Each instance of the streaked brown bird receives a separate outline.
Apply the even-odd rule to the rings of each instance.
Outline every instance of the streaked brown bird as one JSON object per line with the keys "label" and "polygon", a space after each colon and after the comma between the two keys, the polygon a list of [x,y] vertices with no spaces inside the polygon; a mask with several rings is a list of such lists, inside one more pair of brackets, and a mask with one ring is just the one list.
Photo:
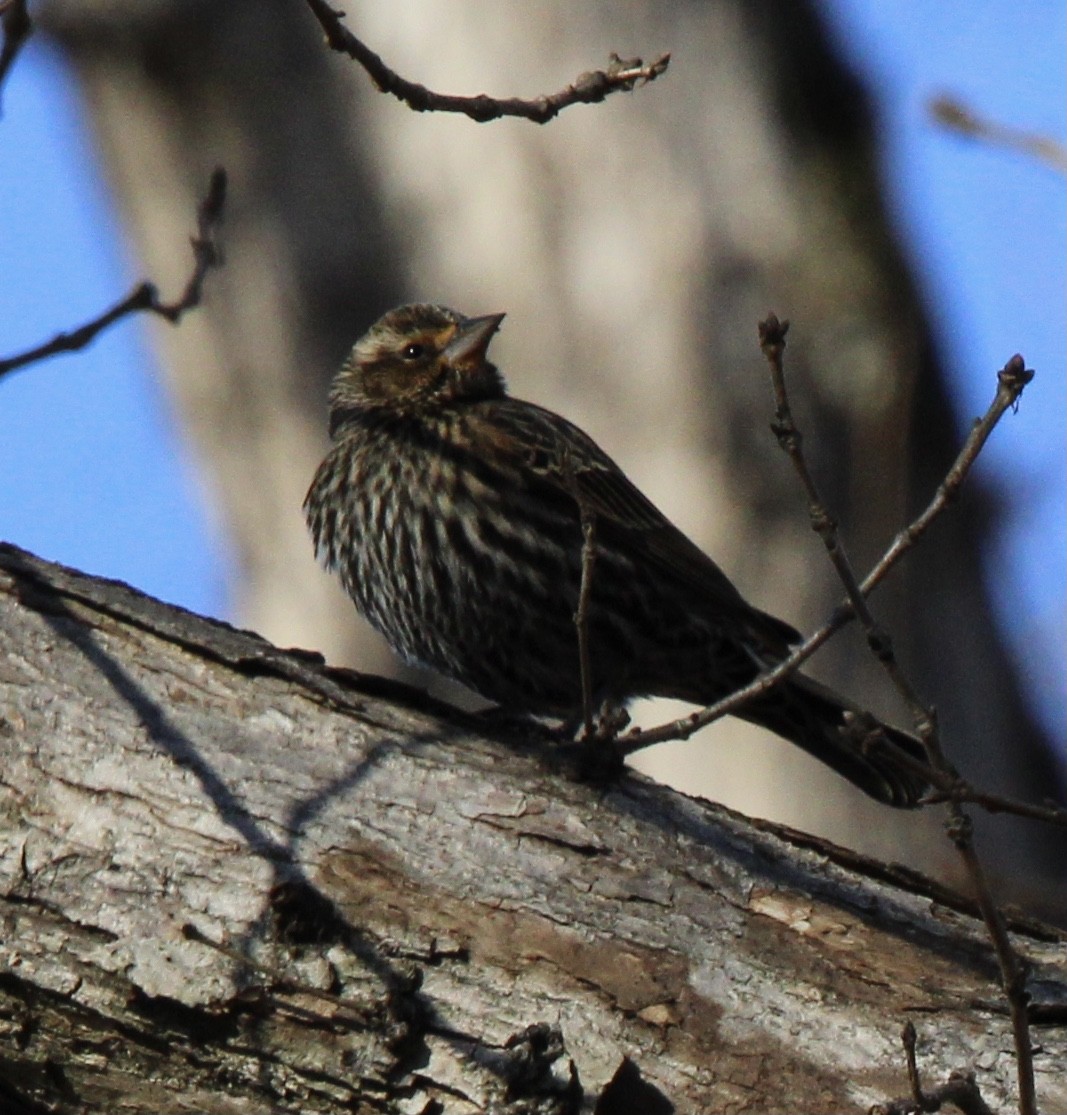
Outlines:
{"label": "streaked brown bird", "polygon": [[[722,571],[648,500],[588,435],[556,413],[507,395],[504,380],[485,354],[504,314],[467,318],[440,305],[416,304],[389,311],[357,343],[332,384],[329,428],[334,443],[312,483],[303,506],[320,561],[337,572],[357,607],[402,658],[429,666],[509,709],[563,719],[575,717],[584,706],[576,613],[582,576],[583,515],[595,523],[595,566],[591,577],[587,621],[591,690],[598,703],[624,704],[633,697],[659,695],[707,705],[738,689],[783,659],[800,636],[790,625],[749,605]],[[737,714],[792,741],[882,803],[913,806],[926,785],[897,761],[895,748],[920,761],[925,755],[918,739],[878,723],[825,687],[798,673],[742,708]],[[848,726],[858,715],[884,735],[878,747],[862,747]]]}

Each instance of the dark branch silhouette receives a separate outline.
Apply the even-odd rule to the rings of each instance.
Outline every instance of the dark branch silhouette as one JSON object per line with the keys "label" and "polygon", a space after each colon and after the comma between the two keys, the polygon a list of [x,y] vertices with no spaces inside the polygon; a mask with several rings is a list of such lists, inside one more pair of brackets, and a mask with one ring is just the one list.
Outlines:
{"label": "dark branch silhouette", "polygon": [[[1014,356],[998,374],[997,394],[985,415],[975,423],[959,454],[927,508],[894,538],[886,552],[858,587],[865,598],[878,586],[901,559],[914,547],[936,519],[955,498],[984,444],[1006,410],[1015,406],[1024,388],[1033,377],[1020,356]],[[853,605],[846,599],[837,607],[829,620],[800,644],[777,666],[726,698],[690,715],[654,728],[627,733],[617,744],[626,756],[657,743],[689,737],[705,726],[734,711],[746,702],[765,693],[782,678],[795,671],[841,628],[855,617]],[[939,788],[950,792],[959,784],[935,781]],[[1044,818],[1056,822],[1056,816]]]}
{"label": "dark branch silhouette", "polygon": [[[823,501],[803,455],[802,436],[793,419],[785,383],[784,354],[788,324],[771,315],[760,326],[760,342],[769,365],[776,402],[776,417],[772,426],[780,445],[792,461],[807,495],[812,527],[820,535],[848,596],[850,606],[865,630],[868,646],[910,708],[934,771],[956,780],[959,776],[942,752],[935,710],[924,703],[896,660],[889,635],[873,617],[839,535],[836,522]],[[1010,940],[1004,918],[993,897],[984,868],[974,846],[972,821],[959,801],[949,797],[946,830],[963,863],[993,946],[1012,1021],[1018,1077],[1020,1115],[1037,1115],[1032,1044],[1027,1011],[1026,971]],[[999,374],[998,401],[1004,396],[1005,410],[1016,401],[1033,374],[1017,354]],[[956,488],[963,479],[954,466],[938,493],[945,492],[950,479],[956,477]],[[914,1090],[918,1077],[909,1061]],[[976,446],[975,457],[984,442],[984,436]]]}
{"label": "dark branch silhouette", "polygon": [[506,117],[519,117],[540,124],[547,123],[565,108],[578,103],[599,103],[612,93],[630,90],[654,80],[667,70],[671,55],[664,54],[647,65],[639,58],[625,60],[612,53],[607,69],[583,73],[570,85],[559,92],[530,99],[491,97],[487,95],[463,96],[437,93],[420,84],[406,80],[388,67],[380,57],[347,29],[341,21],[341,14],[323,0],[306,0],[321,26],[331,49],[346,54],[364,68],[380,92],[392,94],[415,111],[447,112],[462,114],[480,123]]}
{"label": "dark branch silhouette", "polygon": [[212,174],[207,194],[199,207],[197,233],[191,240],[194,262],[193,270],[180,297],[172,302],[163,302],[154,283],[143,281],[120,302],[89,322],[69,332],[60,333],[49,341],[22,353],[0,360],[0,378],[18,369],[60,353],[77,351],[89,345],[97,335],[120,319],[138,312],[153,313],[176,325],[186,312],[200,304],[204,279],[210,269],[221,264],[222,259],[217,240],[217,231],[223,212],[226,189],[226,173],[218,167]]}
{"label": "dark branch silhouette", "polygon": [[1,88],[18,54],[33,30],[33,25],[26,6],[26,0],[0,0],[0,32],[2,32],[2,43],[0,43],[0,86]]}
{"label": "dark branch silhouette", "polygon": [[[792,460],[805,489],[813,528],[820,536],[848,594],[831,619],[775,668],[725,699],[690,716],[652,729],[630,733],[617,743],[620,752],[627,755],[654,743],[687,736],[767,690],[794,670],[850,619],[858,617],[866,632],[869,645],[912,710],[929,754],[929,764],[916,764],[938,791],[929,800],[948,803],[947,831],[962,860],[995,951],[1012,1022],[1018,1075],[1020,1115],[1037,1115],[1025,969],[1011,943],[1003,915],[996,904],[974,845],[971,820],[961,807],[965,800],[997,810],[1062,824],[1066,813],[1060,808],[1017,803],[973,790],[951,766],[940,749],[935,712],[924,705],[897,663],[888,634],[875,622],[865,599],[955,498],[990,434],[1006,411],[1014,408],[1034,373],[1026,368],[1022,356],[1013,356],[998,374],[998,391],[985,416],[974,423],[970,435],[927,508],[895,538],[881,559],[862,583],[857,579],[837,532],[836,523],[823,503],[803,456],[802,437],[793,420],[785,386],[783,357],[788,324],[771,315],[760,325],[760,342],[769,364],[776,400],[776,418],[772,426],[781,446]],[[953,1080],[937,1093],[947,1099],[959,1092],[969,1111],[980,1112],[982,1102],[972,1082]]]}

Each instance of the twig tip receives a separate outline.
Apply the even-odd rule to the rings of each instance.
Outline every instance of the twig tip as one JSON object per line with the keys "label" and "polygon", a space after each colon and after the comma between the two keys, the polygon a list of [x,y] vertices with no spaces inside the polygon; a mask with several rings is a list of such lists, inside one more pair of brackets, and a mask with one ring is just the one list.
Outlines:
{"label": "twig tip", "polygon": [[999,379],[1007,385],[1020,388],[1028,384],[1034,378],[1035,372],[1031,369],[1027,369],[1022,355],[1017,353],[1008,360],[1002,370],[998,375]]}
{"label": "twig tip", "polygon": [[785,319],[779,319],[775,313],[770,312],[765,319],[760,322],[758,327],[761,346],[784,344],[784,340],[789,328],[789,321]]}

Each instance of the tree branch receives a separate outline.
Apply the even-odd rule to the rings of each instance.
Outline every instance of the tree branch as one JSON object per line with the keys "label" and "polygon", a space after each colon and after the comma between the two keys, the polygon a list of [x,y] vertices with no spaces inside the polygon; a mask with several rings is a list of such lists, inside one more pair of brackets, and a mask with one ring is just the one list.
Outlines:
{"label": "tree branch", "polygon": [[381,58],[345,27],[341,20],[342,15],[323,0],[306,0],[325,32],[327,43],[334,51],[346,54],[364,68],[380,92],[392,94],[415,111],[445,112],[462,114],[477,122],[482,123],[505,117],[518,117],[540,124],[547,123],[565,108],[578,103],[599,103],[615,92],[628,91],[653,81],[667,70],[670,60],[668,52],[647,65],[639,58],[624,60],[612,53],[607,69],[583,73],[571,85],[556,93],[531,99],[509,98],[494,98],[487,95],[461,96],[437,93],[403,78],[387,66]]}
{"label": "tree branch", "polygon": [[[924,703],[898,663],[888,634],[875,620],[853,570],[833,518],[822,500],[803,454],[802,437],[793,420],[784,377],[784,351],[788,322],[780,322],[773,314],[760,324],[761,346],[768,361],[776,402],[776,417],[772,426],[780,445],[793,462],[808,499],[812,528],[820,535],[847,594],[848,601],[864,629],[869,648],[911,710],[933,768],[947,778],[959,779],[942,750],[935,711]],[[1032,1045],[1027,1010],[1026,973],[1010,941],[1005,921],[993,898],[983,866],[974,845],[972,821],[957,799],[949,799],[946,830],[961,858],[976,895],[997,958],[1012,1020],[1018,1077],[1020,1115],[1037,1115]],[[1003,392],[1006,407],[1018,399],[1005,384],[1006,379],[1029,382],[1033,375],[1017,355],[998,377],[998,400]],[[975,456],[984,443],[984,439],[975,447]]]}
{"label": "tree branch", "polygon": [[941,95],[930,102],[929,108],[932,118],[947,129],[970,138],[977,139],[1031,156],[1062,172],[1067,171],[1067,149],[1063,144],[1044,136],[1026,131],[979,116],[957,99],[948,95]]}
{"label": "tree branch", "polygon": [[[975,423],[960,452],[927,508],[895,537],[884,555],[859,585],[859,594],[865,598],[880,584],[894,567],[918,542],[957,494],[987,439],[1007,409],[1015,406],[1025,386],[1033,377],[1020,356],[1013,356],[998,375],[998,391],[987,413]],[[797,669],[841,628],[855,617],[854,605],[846,598],[835,610],[830,619],[801,643],[779,664],[733,694],[693,714],[653,728],[631,732],[618,741],[621,754],[628,755],[656,743],[685,738],[765,692]],[[950,790],[958,784],[954,781],[939,784],[940,789]],[[1058,824],[1058,818],[1051,815],[1045,818]]]}
{"label": "tree branch", "polygon": [[49,341],[25,352],[0,360],[0,378],[18,369],[60,353],[80,350],[90,344],[99,333],[126,316],[139,312],[150,312],[176,325],[187,311],[200,304],[204,279],[210,269],[221,264],[222,258],[216,238],[224,207],[226,190],[226,174],[222,168],[216,168],[211,177],[208,191],[198,210],[198,231],[191,241],[194,260],[193,269],[181,295],[173,302],[162,301],[154,284],[146,281],[139,284],[122,301],[89,322],[69,332],[60,333]]}
{"label": "tree branch", "polygon": [[909,1020],[903,1028],[902,1039],[905,1049],[911,1094],[910,1098],[874,1106],[869,1115],[931,1115],[942,1110],[944,1104],[949,1103],[957,1107],[963,1115],[995,1115],[984,1099],[978,1087],[973,1073],[952,1073],[947,1082],[931,1091],[923,1091],[916,1056],[916,1045],[917,1037],[914,1025]]}
{"label": "tree branch", "polygon": [[[897,1017],[918,1011],[938,1033],[926,1069],[940,1078],[981,1063],[983,1094],[998,1108],[1014,1093],[1006,1012],[990,1006],[997,968],[971,901],[909,873],[671,791],[633,774],[595,785],[561,776],[557,741],[536,728],[487,736],[470,718],[397,685],[329,670],[315,657],[278,650],[261,639],[0,545],[0,923],[0,1026],[11,1046],[0,1064],[0,1100],[66,1115],[113,1108],[116,1093],[132,1115],[187,1108],[214,1115],[234,1110],[339,1115],[371,1100],[381,1111],[474,1108],[508,1114],[606,1109],[640,1094],[644,1109],[699,1115],[735,1108],[833,1113],[866,1108],[901,1090]],[[1011,924],[1044,1007],[1061,1010],[1067,991],[1063,933],[1019,918]],[[1043,1098],[1050,1111],[1067,1103],[1065,1031],[1049,1026],[1040,1060]]]}

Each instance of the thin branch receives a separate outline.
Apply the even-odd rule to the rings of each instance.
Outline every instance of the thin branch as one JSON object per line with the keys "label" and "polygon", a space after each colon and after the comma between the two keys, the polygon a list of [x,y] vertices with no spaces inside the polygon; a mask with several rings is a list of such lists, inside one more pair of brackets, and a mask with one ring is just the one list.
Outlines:
{"label": "thin branch", "polygon": [[480,123],[506,117],[519,117],[540,124],[547,123],[565,108],[577,103],[599,103],[614,92],[630,90],[653,81],[668,69],[670,55],[666,53],[647,65],[639,58],[625,60],[612,53],[607,69],[583,73],[571,85],[556,93],[526,100],[518,98],[494,98],[487,95],[463,96],[436,93],[417,83],[406,80],[386,65],[382,58],[348,30],[341,21],[342,15],[323,0],[306,0],[324,31],[328,46],[335,51],[346,54],[364,68],[380,92],[391,94],[416,111],[448,112],[462,114]]}
{"label": "thin branch", "polygon": [[596,515],[583,495],[572,456],[564,451],[561,466],[566,485],[578,509],[582,535],[581,564],[579,592],[573,619],[577,636],[582,706],[583,741],[589,745],[597,734],[594,720],[591,654],[588,629],[589,611],[597,553],[596,544]]}
{"label": "thin branch", "polygon": [[205,278],[210,268],[221,265],[222,259],[216,237],[224,206],[226,189],[226,173],[218,167],[212,174],[207,194],[198,209],[198,231],[191,241],[194,260],[194,266],[182,294],[173,302],[163,302],[154,284],[143,281],[124,299],[91,321],[70,332],[60,333],[49,341],[25,352],[0,360],[0,378],[20,368],[60,353],[77,351],[89,345],[101,332],[120,319],[137,312],[150,312],[176,325],[187,311],[199,305]]}
{"label": "thin branch", "polygon": [[[1024,388],[1033,377],[1020,356],[1013,356],[998,375],[997,394],[985,415],[975,423],[959,454],[927,508],[908,526],[895,537],[884,555],[859,585],[861,596],[867,596],[881,583],[900,560],[915,546],[936,519],[955,498],[984,444],[1006,410],[1014,407]],[[854,609],[847,599],[838,605],[830,619],[794,649],[792,653],[775,667],[733,694],[693,714],[651,729],[632,732],[620,740],[618,745],[623,755],[629,755],[654,744],[671,740],[688,738],[697,731],[769,690],[782,679],[795,671],[841,628],[854,618]],[[1042,819],[1057,821],[1052,814]],[[1020,812],[1033,807],[1020,806]]]}
{"label": "thin branch", "polygon": [[1034,372],[1026,368],[1022,355],[1015,354],[998,374],[998,385],[996,395],[986,414],[975,421],[961,451],[928,506],[915,521],[896,536],[884,555],[860,586],[865,595],[881,582],[901,557],[915,545],[949,503],[956,499],[967,475],[996,425],[1007,410],[1015,410],[1025,387],[1033,380]]}
{"label": "thin branch", "polygon": [[1053,802],[1041,804],[1023,802],[979,790],[960,778],[953,784],[938,784],[937,792],[930,794],[925,800],[931,804],[946,802],[977,805],[989,813],[1002,813],[1045,822],[1067,828],[1067,809]]}
{"label": "thin branch", "polygon": [[932,99],[929,108],[932,118],[946,128],[959,134],[1023,153],[1046,163],[1062,172],[1067,172],[1067,147],[1045,136],[1033,133],[981,117],[951,96],[943,95]]}
{"label": "thin branch", "polygon": [[974,846],[971,818],[958,803],[950,802],[949,835],[958,851],[975,889],[975,896],[992,941],[1000,969],[1002,986],[1008,1001],[1016,1053],[1020,1115],[1038,1115],[1033,1062],[1033,1053],[1028,1012],[1030,997],[1026,989],[1026,969],[1011,943],[1006,923],[993,897],[980,860]]}
{"label": "thin branch", "polygon": [[820,536],[846,592],[848,603],[864,630],[871,651],[887,671],[912,712],[920,735],[931,754],[931,764],[953,775],[935,738],[933,717],[899,668],[888,632],[877,623],[854,572],[838,530],[838,525],[821,498],[804,456],[802,436],[794,422],[785,384],[784,354],[788,324],[772,314],[759,326],[761,347],[768,362],[776,403],[776,413],[771,427],[782,449],[790,457],[807,496],[812,529]]}
{"label": "thin branch", "polygon": [[628,756],[648,747],[662,742],[687,739],[701,729],[769,691],[783,679],[794,672],[834,634],[853,617],[840,611],[837,615],[803,642],[774,668],[760,675],[750,683],[719,701],[689,715],[649,729],[635,730],[620,738],[615,745],[621,755]]}
{"label": "thin branch", "polygon": [[918,1108],[922,1108],[924,1099],[922,1091],[921,1079],[918,1067],[916,1051],[917,1045],[917,1033],[914,1025],[909,1019],[903,1027],[901,1036],[905,1051],[907,1069],[912,1098]]}
{"label": "thin branch", "polygon": [[577,631],[581,680],[583,721],[585,739],[591,739],[594,733],[592,675],[588,630],[588,616],[596,557],[596,515],[579,501],[583,539],[581,558],[581,577],[578,603],[574,618]]}
{"label": "thin branch", "polygon": [[953,1073],[945,1084],[927,1093],[922,1089],[916,1056],[916,1030],[909,1020],[902,1031],[911,1095],[908,1099],[896,1100],[884,1105],[880,1104],[871,1109],[870,1115],[911,1115],[940,1112],[945,1104],[952,1104],[964,1115],[995,1115],[980,1093],[973,1074]]}
{"label": "thin branch", "polygon": [[921,804],[930,805],[954,802],[958,804],[975,804],[989,813],[1002,813],[1067,828],[1067,809],[1050,800],[1041,803],[1025,802],[980,790],[961,777],[952,767],[941,768],[915,758],[888,743],[882,733],[877,733],[864,741],[864,745],[873,749],[890,748],[896,764],[929,783],[932,788],[922,799]]}
{"label": "thin branch", "polygon": [[2,32],[2,43],[0,43],[0,86],[1,88],[18,54],[33,30],[33,24],[27,9],[26,0],[0,0],[0,32]]}
{"label": "thin branch", "polygon": [[[802,438],[793,421],[785,384],[783,356],[788,325],[771,315],[760,326],[760,343],[769,364],[776,401],[776,417],[773,427],[780,445],[792,460],[806,492],[813,529],[820,534],[847,593],[850,605],[864,627],[869,647],[911,709],[926,748],[931,767],[949,777],[958,777],[942,752],[935,711],[924,704],[897,662],[889,635],[875,621],[846,554],[833,519],[820,496],[803,455]],[[1018,1079],[1020,1115],[1037,1115],[1032,1046],[1029,1024],[1025,969],[1011,943],[1004,919],[994,900],[983,867],[974,846],[972,820],[958,801],[949,799],[946,830],[962,860],[969,877],[996,956],[1012,1021]],[[1009,394],[1003,382],[1027,374],[1021,357],[1015,357],[998,377],[998,397]],[[914,1089],[918,1074],[912,1076]]]}

